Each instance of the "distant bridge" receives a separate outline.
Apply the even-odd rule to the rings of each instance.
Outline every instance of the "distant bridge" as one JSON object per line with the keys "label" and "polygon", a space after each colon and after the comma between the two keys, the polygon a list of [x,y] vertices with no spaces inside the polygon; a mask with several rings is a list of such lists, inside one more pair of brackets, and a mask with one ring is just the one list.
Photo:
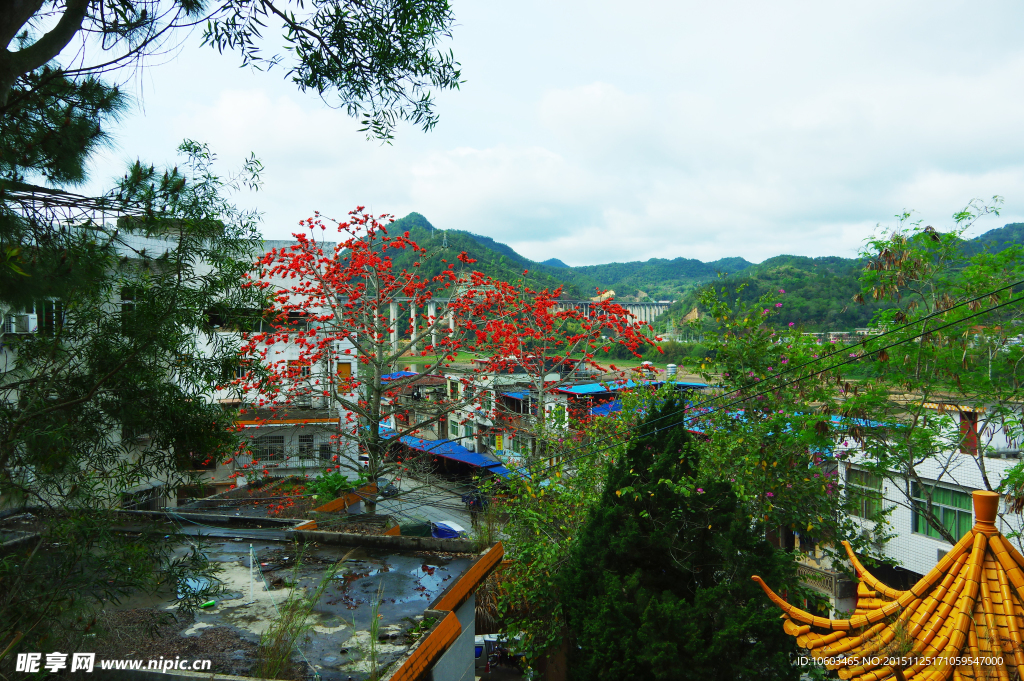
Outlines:
{"label": "distant bridge", "polygon": [[[397,348],[399,339],[408,336],[412,342],[412,348],[416,347],[418,341],[423,337],[412,332],[418,318],[429,324],[438,319],[439,303],[442,315],[447,317],[450,328],[455,329],[455,323],[450,314],[445,312],[443,301],[428,301],[425,310],[418,311],[411,298],[395,298],[390,304],[388,324],[390,340],[393,347]],[[643,323],[652,323],[671,306],[671,301],[625,302],[614,301]],[[577,309],[589,316],[598,303],[590,300],[558,300],[555,305],[559,311]],[[399,303],[409,304],[408,319],[399,320]],[[435,327],[430,333],[431,343],[437,345],[439,337],[438,331]]]}
{"label": "distant bridge", "polygon": [[[654,322],[656,318],[668,310],[672,303],[670,301],[626,302],[615,300],[616,304],[624,308],[641,322]],[[593,301],[589,300],[560,300],[556,302],[560,311],[572,308],[579,309],[589,316],[592,308],[598,304]]]}

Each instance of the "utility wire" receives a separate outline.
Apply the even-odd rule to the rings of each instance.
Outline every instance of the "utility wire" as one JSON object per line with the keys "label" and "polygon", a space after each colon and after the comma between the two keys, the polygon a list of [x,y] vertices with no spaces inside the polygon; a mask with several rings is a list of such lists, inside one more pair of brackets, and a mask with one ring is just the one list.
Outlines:
{"label": "utility wire", "polygon": [[[747,401],[839,367],[861,360],[864,356],[877,353],[905,343],[992,311],[1021,299],[1010,300],[974,313],[926,332],[865,352],[865,354],[787,382],[712,409],[703,415],[708,415]],[[874,336],[869,340],[875,340],[889,336],[948,313],[953,310],[983,300],[1004,291],[1024,284],[1024,280],[1019,280],[979,295],[974,298],[962,301],[944,310],[934,312],[916,320]],[[788,368],[773,375],[768,380],[772,381],[780,377],[822,362],[839,354],[860,348],[864,349],[869,341],[865,340],[855,344],[839,348],[825,355]],[[540,469],[538,475],[567,463],[610,449],[609,446],[560,461],[556,464]],[[742,392],[745,388],[737,388],[692,405],[691,409],[699,409],[705,405],[737,393]],[[651,419],[647,424],[655,423],[670,416],[667,415]],[[616,438],[612,434],[597,443]],[[684,422],[678,422],[667,427],[673,427]],[[657,433],[664,429],[659,428],[653,432]]]}
{"label": "utility wire", "polygon": [[[716,407],[711,407],[700,415],[707,416],[748,401],[845,365],[859,361],[868,355],[877,353],[915,340],[930,333],[934,333],[1016,302],[1021,302],[1021,298],[1011,299],[927,331],[923,331],[911,337],[902,339],[881,347],[866,351],[864,355],[857,356],[811,373]],[[1022,280],[953,306],[943,311],[934,313],[898,328],[877,337],[891,334],[945,313],[960,306],[972,303],[1014,286],[1024,284]],[[774,375],[772,379],[808,366],[819,363],[845,351],[858,347],[866,347],[866,342],[846,347],[796,366]],[[540,469],[535,475],[541,475],[554,468],[613,448],[609,446],[563,460],[556,464]],[[692,405],[690,409],[697,409],[704,405],[744,390],[739,388]],[[680,425],[685,425],[687,418],[655,429],[652,435]],[[666,415],[649,420],[648,425],[671,416]],[[605,440],[611,439],[615,436],[608,436]]]}

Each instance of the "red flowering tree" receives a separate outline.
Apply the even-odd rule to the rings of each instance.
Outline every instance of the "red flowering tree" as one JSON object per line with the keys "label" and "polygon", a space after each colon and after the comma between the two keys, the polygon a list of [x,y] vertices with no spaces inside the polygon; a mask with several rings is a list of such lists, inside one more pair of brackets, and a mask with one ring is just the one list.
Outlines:
{"label": "red flowering tree", "polygon": [[[442,258],[444,251],[429,252],[405,234],[389,234],[384,216],[374,217],[357,208],[345,222],[336,223],[319,215],[301,222],[308,232],[295,234],[295,245],[270,251],[258,262],[258,273],[245,285],[262,289],[273,302],[265,314],[271,329],[246,336],[241,353],[263,367],[236,381],[243,390],[257,393],[256,405],[276,409],[312,398],[329,401],[339,412],[338,439],[343,443],[338,467],[366,473],[372,481],[396,472],[400,465],[391,454],[397,452],[399,438],[447,421],[451,412],[474,409],[482,399],[476,389],[438,391],[430,396],[431,410],[410,410],[404,399],[411,390],[433,378],[439,384],[460,351],[496,358],[461,374],[460,383],[469,388],[483,375],[509,366],[509,356],[528,366],[541,355],[557,364],[592,359],[600,341],[620,340],[635,349],[644,339],[626,311],[611,303],[597,304],[589,316],[576,308],[558,309],[558,292],[534,291],[496,280],[470,268],[474,261],[462,253],[435,276],[420,276],[418,268],[429,258]],[[323,246],[329,225],[343,236],[332,248]],[[392,259],[409,251],[415,256],[411,267],[399,268]],[[395,374],[397,368],[412,364],[418,371],[412,375]]]}
{"label": "red flowering tree", "polygon": [[570,413],[572,405],[553,399],[557,390],[569,384],[584,382],[603,382],[610,387],[627,383],[625,372],[612,365],[602,365],[599,357],[614,344],[623,345],[639,358],[645,346],[653,344],[652,338],[644,333],[645,328],[653,333],[650,325],[639,321],[611,298],[582,303],[562,301],[560,289],[534,291],[521,280],[515,283],[500,282],[496,285],[486,330],[497,352],[484,364],[485,370],[501,377],[513,377],[516,382],[527,388],[529,407],[524,413],[502,408],[499,400],[496,417],[507,429],[529,435],[530,451],[524,453],[528,461],[553,455],[547,448],[565,435],[569,419],[587,415]]}

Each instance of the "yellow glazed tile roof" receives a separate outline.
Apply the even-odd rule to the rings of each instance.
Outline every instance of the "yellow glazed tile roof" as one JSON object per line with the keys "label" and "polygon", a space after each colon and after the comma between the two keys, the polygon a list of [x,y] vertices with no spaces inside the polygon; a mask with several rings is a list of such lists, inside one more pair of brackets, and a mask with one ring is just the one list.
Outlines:
{"label": "yellow glazed tile roof", "polygon": [[975,525],[938,564],[906,592],[886,587],[863,567],[846,541],[844,545],[860,580],[856,609],[850,619],[836,620],[815,616],[788,603],[773,592],[758,576],[752,577],[783,612],[785,632],[795,637],[799,646],[810,651],[818,664],[837,671],[840,678],[863,681],[915,679],[925,681],[980,679],[1020,679],[1024,674],[1024,558],[994,526],[1000,496],[994,492],[974,491]]}

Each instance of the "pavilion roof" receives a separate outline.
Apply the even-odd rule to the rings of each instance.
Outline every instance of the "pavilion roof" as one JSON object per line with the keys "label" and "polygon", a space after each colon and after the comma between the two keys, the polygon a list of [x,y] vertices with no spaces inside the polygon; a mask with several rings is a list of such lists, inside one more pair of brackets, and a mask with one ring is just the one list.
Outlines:
{"label": "pavilion roof", "polygon": [[1012,679],[1024,676],[1024,558],[994,526],[999,497],[995,492],[974,491],[975,526],[929,572],[907,591],[890,588],[874,577],[858,560],[848,543],[843,542],[859,579],[856,609],[849,619],[827,619],[792,606],[773,592],[758,576],[752,577],[783,612],[784,630],[828,668],[837,670],[840,678],[861,681],[916,679],[932,681],[984,678]]}

